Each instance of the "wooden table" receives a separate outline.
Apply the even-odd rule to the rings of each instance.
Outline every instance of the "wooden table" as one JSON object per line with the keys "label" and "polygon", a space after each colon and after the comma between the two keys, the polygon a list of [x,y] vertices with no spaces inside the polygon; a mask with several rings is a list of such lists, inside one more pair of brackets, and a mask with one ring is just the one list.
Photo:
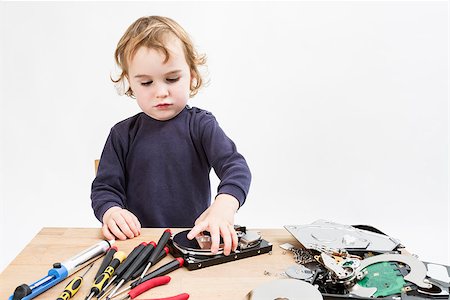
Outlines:
{"label": "wooden table", "polygon": [[[192,300],[201,299],[244,299],[248,292],[265,282],[281,278],[286,268],[294,264],[292,252],[287,252],[278,246],[284,243],[289,243],[299,248],[299,243],[284,229],[247,229],[260,231],[264,239],[272,243],[273,247],[272,253],[252,257],[189,272],[186,268],[179,269],[169,274],[172,279],[168,285],[157,287],[141,295],[137,299],[167,297],[187,292]],[[24,283],[30,284],[47,275],[48,270],[52,268],[53,263],[64,261],[95,244],[102,238],[101,229],[85,228],[43,228],[24,249],[0,275],[0,299],[7,299],[14,291],[16,287]],[[116,241],[115,245],[121,250],[128,254],[136,246],[142,242],[157,241],[165,229],[142,229],[142,234],[136,238],[124,241]],[[91,271],[86,275],[83,284],[78,292],[72,299],[84,299],[89,292],[96,272],[101,262],[101,258],[95,264]],[[71,276],[34,299],[56,299],[73,276]],[[169,255],[156,265],[156,268],[170,261],[174,258]],[[171,229],[174,234],[183,229]],[[75,274],[82,274],[83,270]]]}

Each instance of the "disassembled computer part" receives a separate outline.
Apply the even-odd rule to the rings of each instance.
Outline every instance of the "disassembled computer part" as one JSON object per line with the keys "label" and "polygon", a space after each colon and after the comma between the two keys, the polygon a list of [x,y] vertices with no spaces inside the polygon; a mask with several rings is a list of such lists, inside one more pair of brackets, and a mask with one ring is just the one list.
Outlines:
{"label": "disassembled computer part", "polygon": [[435,299],[449,299],[450,281],[450,266],[441,265],[423,262],[409,253],[399,241],[386,235],[375,228],[364,225],[349,226],[326,221],[320,220],[308,225],[286,225],[285,227],[303,246],[299,249],[284,244],[283,248],[294,253],[294,260],[300,267],[291,266],[284,272],[291,278],[301,280],[317,286],[325,300],[354,299],[414,300]]}

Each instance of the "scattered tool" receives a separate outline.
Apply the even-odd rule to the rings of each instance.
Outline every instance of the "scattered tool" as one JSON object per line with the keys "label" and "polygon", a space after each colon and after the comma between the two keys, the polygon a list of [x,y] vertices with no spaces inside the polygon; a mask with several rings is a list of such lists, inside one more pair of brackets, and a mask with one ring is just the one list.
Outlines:
{"label": "scattered tool", "polygon": [[112,260],[114,255],[118,250],[119,249],[115,246],[111,246],[107,251],[101,265],[100,266],[94,278],[98,278],[105,270]]}
{"label": "scattered tool", "polygon": [[48,275],[29,285],[23,284],[17,287],[12,295],[7,300],[27,300],[32,299],[49,289],[66,278],[70,275],[83,268],[97,258],[105,253],[106,251],[114,242],[113,240],[109,241],[103,240],[67,260],[60,263],[53,264],[53,268],[48,271]]}
{"label": "scattered tool", "polygon": [[135,281],[129,286],[118,292],[114,295],[112,296],[116,296],[136,287],[141,284],[156,277],[165,275],[183,266],[184,262],[184,258],[177,258],[164,265],[152,272],[151,272],[144,277],[141,282],[139,282],[141,278],[140,279]]}
{"label": "scattered tool", "polygon": [[82,276],[77,276],[69,282],[65,288],[65,289],[56,300],[67,300],[74,296],[77,293],[81,286],[83,279],[84,276],[89,272],[92,267],[94,263],[92,263],[85,272]]}
{"label": "scattered tool", "polygon": [[[149,242],[146,246],[133,261],[122,276],[120,276],[120,279],[115,288],[111,293],[110,296],[111,298],[117,290],[126,282],[130,280],[133,274],[147,261],[148,257],[152,254],[156,244],[153,242]],[[105,298],[109,300],[109,297]]]}
{"label": "scattered tool", "polygon": [[100,299],[105,295],[109,293],[108,287],[112,288],[113,284],[118,282],[121,278],[121,276],[131,264],[135,258],[139,255],[142,250],[146,247],[147,243],[143,242],[142,243],[135,247],[125,260],[117,269],[114,276],[112,277],[103,289],[103,290],[96,298]]}
{"label": "scattered tool", "polygon": [[[166,257],[169,252],[170,251],[168,247],[164,247],[163,251],[161,251],[160,255],[157,257],[154,263],[155,264],[162,260],[165,256]],[[131,279],[133,280],[139,277],[141,277],[140,276],[144,270],[146,266],[146,264],[143,264],[140,269],[135,272],[132,276]]]}
{"label": "scattered tool", "polygon": [[91,288],[90,293],[86,298],[86,300],[89,300],[100,293],[104,286],[110,278],[114,272],[114,271],[126,257],[126,255],[123,251],[119,251],[115,253],[111,262],[102,274],[96,278]]}
{"label": "scattered tool", "polygon": [[[148,260],[148,263],[141,275],[141,276],[138,280],[140,284],[142,280],[142,279],[149,268],[155,263],[156,259],[166,245],[171,235],[171,233],[170,229],[166,229],[161,236],[155,249],[151,252],[150,257]],[[118,282],[118,283],[114,289],[109,295],[105,300],[109,300],[116,295],[116,293],[121,286],[125,281],[123,279]],[[130,275],[131,278],[131,275],[141,266],[137,266],[137,268],[132,271]]]}
{"label": "scattered tool", "polygon": [[171,232],[170,229],[166,229],[163,233],[159,240],[155,249],[152,253],[148,261],[148,263],[141,275],[140,280],[139,278],[140,282],[141,282],[149,268],[155,263],[156,259],[166,245],[168,241],[171,236]]}
{"label": "scattered tool", "polygon": [[[141,294],[149,290],[149,289],[169,283],[171,279],[169,276],[160,276],[162,277],[157,277],[147,281],[134,288],[129,292],[128,291],[128,295],[118,300],[123,300],[134,299]],[[178,295],[167,298],[158,299],[160,300],[186,300],[189,298],[189,294],[185,293],[183,293]],[[146,300],[150,300],[152,299],[148,299]]]}

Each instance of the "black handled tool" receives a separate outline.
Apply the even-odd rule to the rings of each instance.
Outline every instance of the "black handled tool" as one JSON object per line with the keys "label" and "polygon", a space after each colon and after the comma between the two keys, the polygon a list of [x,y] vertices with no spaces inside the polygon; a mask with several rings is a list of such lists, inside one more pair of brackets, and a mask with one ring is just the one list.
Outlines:
{"label": "black handled tool", "polygon": [[[121,277],[129,266],[130,266],[133,261],[145,247],[146,247],[147,243],[143,242],[142,243],[135,247],[128,256],[123,263],[119,266],[115,272],[115,274],[109,281],[103,289],[97,296],[98,299],[100,299],[105,295],[112,289],[113,285],[114,284],[120,281]],[[107,289],[110,288],[109,290]]]}
{"label": "black handled tool", "polygon": [[140,279],[141,281],[144,277],[149,268],[154,264],[157,258],[163,249],[166,245],[168,241],[171,236],[171,232],[170,229],[166,229],[163,233],[159,240],[155,249],[152,253],[148,261],[148,263],[141,275]]}
{"label": "black handled tool", "polygon": [[[160,255],[157,257],[154,263],[155,264],[156,264],[160,261],[165,257],[166,257],[169,252],[169,248],[168,247],[164,247],[163,251],[161,251]],[[137,278],[141,275],[145,268],[148,261],[147,262],[147,263],[143,264],[140,269],[135,272],[134,273],[131,278],[133,280]]]}
{"label": "black handled tool", "polygon": [[118,250],[116,246],[113,246],[108,249],[102,262],[94,278],[96,278],[100,276],[105,270],[112,260],[114,255]]}
{"label": "black handled tool", "polygon": [[116,296],[125,292],[133,288],[134,288],[140,284],[149,280],[156,277],[165,275],[183,266],[184,262],[183,258],[179,257],[164,265],[154,271],[147,274],[144,278],[140,278],[139,280],[134,281],[131,285],[116,293],[114,296]]}
{"label": "black handled tool", "polygon": [[126,255],[123,251],[119,251],[115,253],[113,258],[111,262],[102,274],[96,278],[91,288],[90,293],[86,298],[86,300],[89,300],[96,295],[98,295],[112,275],[116,269],[126,257]]}
{"label": "black handled tool", "polygon": [[146,245],[146,246],[133,261],[129,266],[121,277],[115,288],[111,293],[106,299],[109,300],[122,285],[129,280],[132,276],[141,266],[143,264],[147,261],[148,257],[153,253],[155,243],[153,241]]}

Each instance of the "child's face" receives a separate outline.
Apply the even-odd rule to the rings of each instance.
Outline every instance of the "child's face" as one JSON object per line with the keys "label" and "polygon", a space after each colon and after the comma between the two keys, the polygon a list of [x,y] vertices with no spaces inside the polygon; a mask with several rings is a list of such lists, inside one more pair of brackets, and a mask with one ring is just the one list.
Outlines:
{"label": "child's face", "polygon": [[168,50],[170,55],[168,61],[164,63],[165,58],[164,54],[156,50],[145,47],[140,47],[137,51],[134,57],[130,60],[128,74],[131,88],[139,106],[144,113],[155,119],[163,121],[171,119],[180,113],[186,105],[189,98],[191,78],[190,69],[186,61],[181,43],[177,38],[171,37],[166,38],[165,46]]}

